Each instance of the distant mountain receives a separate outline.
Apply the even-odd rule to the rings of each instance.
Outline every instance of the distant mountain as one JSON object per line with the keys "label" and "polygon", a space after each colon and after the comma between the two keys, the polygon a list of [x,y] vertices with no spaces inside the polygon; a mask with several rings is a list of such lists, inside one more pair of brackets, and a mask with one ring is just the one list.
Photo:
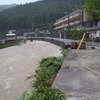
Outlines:
{"label": "distant mountain", "polygon": [[65,13],[69,13],[75,10],[82,8],[82,7],[86,0],[40,0],[42,1],[38,1],[33,3],[28,3],[23,5],[19,5],[13,8],[8,9],[1,12],[0,15],[0,29],[1,33],[3,31],[13,30],[11,29],[19,31],[16,33],[19,34],[23,33],[23,31],[31,31],[31,30],[33,26],[33,29],[37,27],[39,28],[48,29],[52,29],[53,27],[53,23],[59,18],[65,15]]}
{"label": "distant mountain", "polygon": [[10,5],[0,5],[0,12],[6,9],[11,8],[17,6],[17,4],[12,4]]}

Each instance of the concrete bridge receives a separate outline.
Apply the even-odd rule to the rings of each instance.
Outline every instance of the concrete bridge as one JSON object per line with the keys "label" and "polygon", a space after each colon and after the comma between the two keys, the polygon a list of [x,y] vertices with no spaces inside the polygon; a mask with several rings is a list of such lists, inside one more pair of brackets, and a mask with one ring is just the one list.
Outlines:
{"label": "concrete bridge", "polygon": [[[50,42],[59,46],[65,47],[66,48],[70,47],[72,42],[80,42],[80,40],[64,39],[56,38],[48,37],[34,37],[33,40],[41,40]],[[90,46],[94,46],[95,47],[100,48],[100,42],[86,42],[86,45]]]}

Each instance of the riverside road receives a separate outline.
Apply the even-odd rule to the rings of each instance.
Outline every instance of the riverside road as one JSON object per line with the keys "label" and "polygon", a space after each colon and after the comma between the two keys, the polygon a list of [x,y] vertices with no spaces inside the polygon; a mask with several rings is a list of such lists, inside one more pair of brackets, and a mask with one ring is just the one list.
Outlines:
{"label": "riverside road", "polygon": [[[65,45],[68,45],[72,43],[73,42],[80,42],[80,40],[65,39],[56,38],[48,37],[36,37],[34,38],[40,38],[49,39],[53,40],[52,39],[54,40],[61,41],[65,43]],[[89,46],[94,46],[98,48],[100,48],[100,42],[87,42],[85,43]],[[37,39],[37,40],[38,40],[39,39]]]}
{"label": "riverside road", "polygon": [[[81,40],[77,40],[67,39],[62,39],[54,38],[52,39],[63,41],[66,45],[71,43],[72,42],[79,42]],[[94,46],[100,48],[100,42],[86,42],[86,44],[90,46]]]}

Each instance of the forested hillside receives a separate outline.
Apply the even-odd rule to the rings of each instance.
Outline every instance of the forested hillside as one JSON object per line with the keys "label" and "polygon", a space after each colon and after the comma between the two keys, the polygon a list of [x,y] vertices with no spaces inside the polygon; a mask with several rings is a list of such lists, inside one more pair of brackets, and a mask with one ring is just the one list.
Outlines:
{"label": "forested hillside", "polygon": [[6,9],[11,8],[17,6],[17,4],[12,4],[10,5],[0,5],[0,12]]}
{"label": "forested hillside", "polygon": [[36,27],[40,27],[44,29],[53,27],[53,22],[54,24],[55,20],[65,15],[66,12],[71,12],[80,8],[81,8],[85,1],[86,0],[41,0],[43,1],[39,1],[32,3],[21,5],[19,5],[13,8],[11,8],[0,13],[0,30],[2,35],[5,31],[6,32],[11,29],[14,29],[20,32],[17,34],[20,34],[24,32],[25,31],[31,31],[33,25],[34,29]]}

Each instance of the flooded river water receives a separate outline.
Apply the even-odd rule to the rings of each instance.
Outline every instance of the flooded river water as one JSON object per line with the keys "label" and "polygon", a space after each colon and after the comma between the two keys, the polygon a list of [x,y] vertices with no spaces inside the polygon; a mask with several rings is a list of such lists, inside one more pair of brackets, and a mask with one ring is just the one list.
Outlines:
{"label": "flooded river water", "polygon": [[30,76],[32,73],[34,76],[35,72],[35,71],[38,65],[37,65],[40,60],[41,62],[41,59],[50,56],[59,56],[61,52],[61,48],[57,46],[47,42],[39,41],[35,41],[31,42],[28,42],[25,44],[20,45],[22,46],[17,46],[9,47],[4,49],[0,49],[0,100],[16,100],[16,98],[20,97],[22,93],[26,90],[31,91],[31,87],[30,83],[33,79],[26,80],[28,76]]}

